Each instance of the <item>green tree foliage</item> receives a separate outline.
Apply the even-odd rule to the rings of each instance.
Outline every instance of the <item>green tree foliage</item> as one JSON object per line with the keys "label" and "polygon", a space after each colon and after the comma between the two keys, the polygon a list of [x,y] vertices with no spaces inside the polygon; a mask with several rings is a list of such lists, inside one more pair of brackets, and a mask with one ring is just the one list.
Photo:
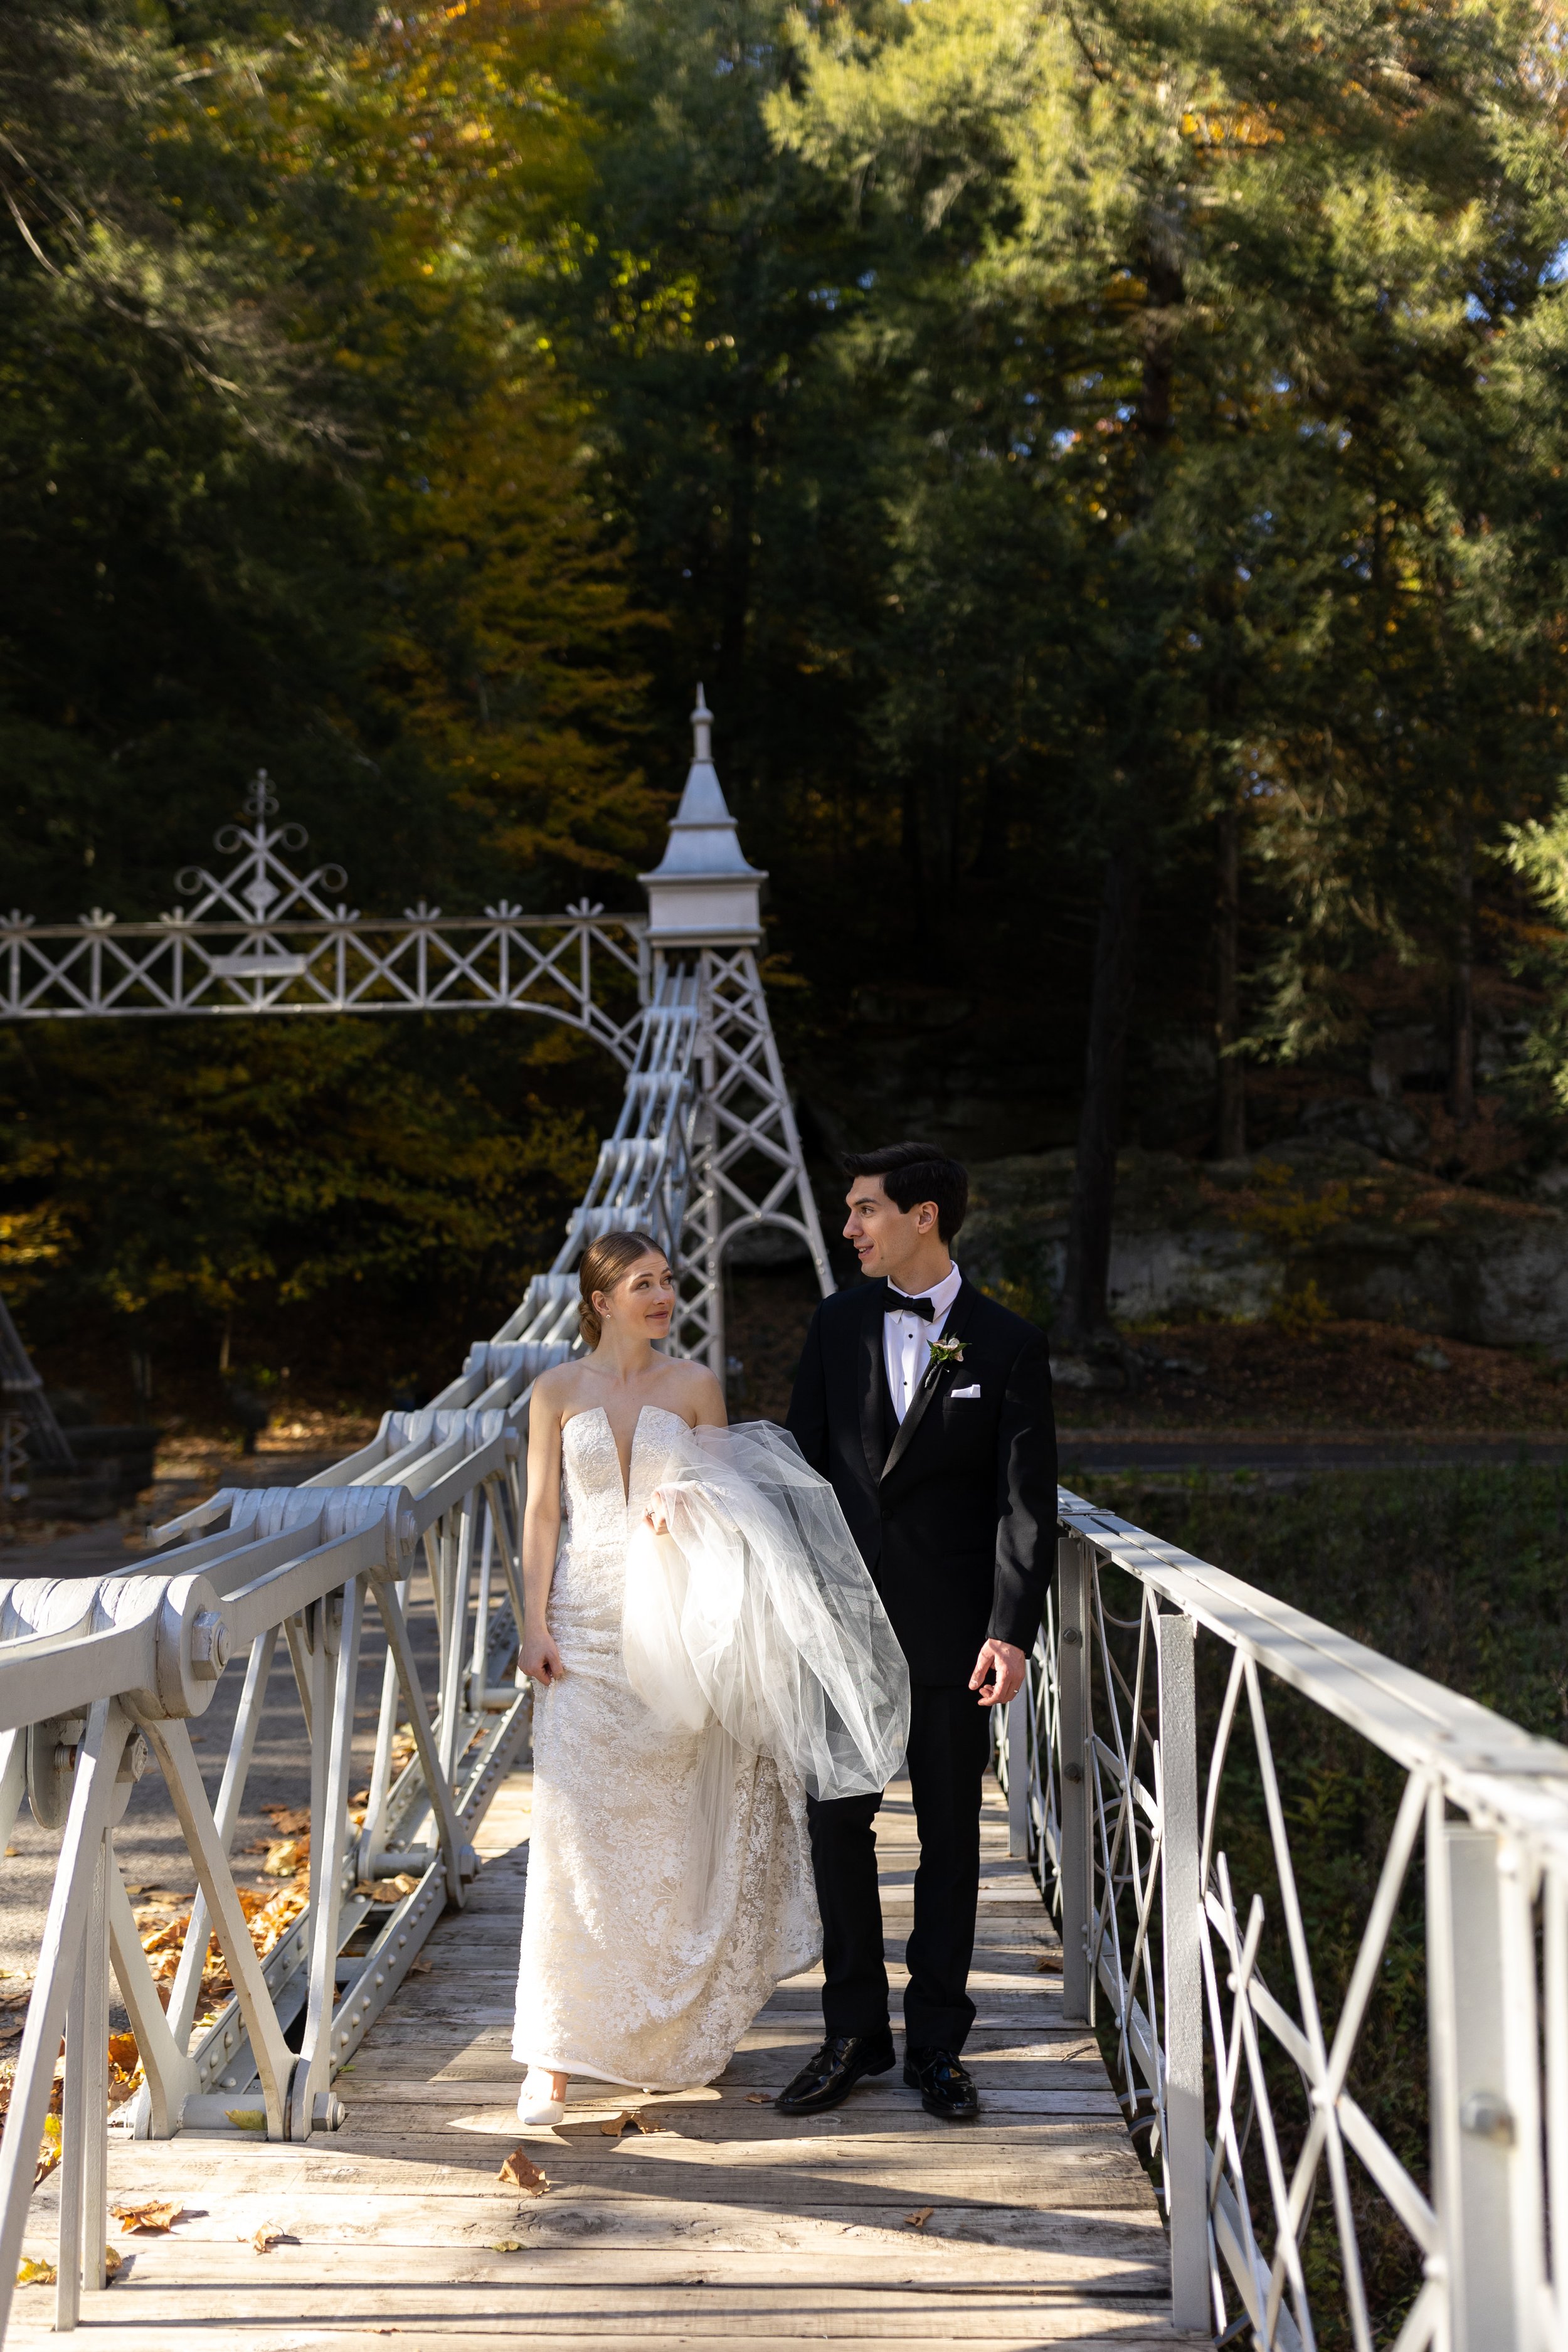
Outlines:
{"label": "green tree foliage", "polygon": [[[580,400],[500,305],[492,223],[505,193],[513,271],[570,176],[552,89],[563,50],[592,38],[581,11],[441,9],[402,25],[353,8],[130,5],[22,0],[0,60],[0,719],[6,903],[68,919],[90,903],[150,916],[263,762],[323,854],[348,866],[356,904],[395,911],[417,894],[474,908],[498,894],[553,907],[583,887],[623,899],[656,838],[662,804],[639,771],[643,665],[622,566],[584,483]],[[238,1308],[235,1352],[329,1353],[347,1300],[376,1291],[364,1371],[378,1383],[395,1361],[393,1310],[468,1300],[491,1320],[552,1243],[615,1080],[568,1041],[438,1024],[304,1023],[268,1029],[15,1030],[0,1038],[0,1129],[7,1176],[5,1277],[43,1339],[123,1362],[118,1343],[210,1366]]]}
{"label": "green tree foliage", "polygon": [[[858,1122],[935,1129],[979,1155],[1079,1138],[1065,1337],[1102,1335],[1117,1135],[1150,1118],[1152,1055],[1210,1036],[1224,1056],[1217,1104],[1178,1133],[1194,1150],[1243,1147],[1242,1062],[1355,1056],[1390,986],[1446,1000],[1453,1152],[1475,1110],[1474,976],[1521,928],[1521,886],[1492,856],[1504,830],[1548,813],[1562,757],[1564,184],[1555,31],[1518,0],[1425,9],[1121,0],[1037,11],[1012,0],[868,0],[793,13],[781,0],[472,0],[377,13],[346,0],[16,0],[0,67],[0,727],[8,904],[149,913],[259,762],[368,908],[593,894],[626,905],[659,831],[661,772],[698,676],[719,709],[721,761],[753,856],[768,868],[780,1024],[825,1141]],[[258,1186],[189,1228],[187,1300],[213,1331],[221,1303],[201,1266],[244,1259],[251,1308],[387,1266],[427,1216],[444,1277],[461,1289],[490,1247],[415,1187],[389,1207],[379,1168],[401,1166],[400,1086],[478,1089],[526,1166],[568,1168],[611,1083],[572,1057],[551,1074],[389,1028],[371,1041],[275,1040],[300,1103],[334,1069],[383,1109],[358,1150],[363,1230],[316,1253],[321,1194],[304,1179],[291,1241]],[[5,1041],[11,1265],[47,1300],[152,1298],[84,1214],[96,1146],[74,1119],[93,1054],[39,1036]],[[118,1064],[190,1141],[190,1201],[211,1200],[184,1048],[153,1032]]]}
{"label": "green tree foliage", "polygon": [[[884,220],[891,255],[890,316],[903,337],[910,421],[967,503],[1016,502],[1050,584],[1016,580],[1068,678],[1062,830],[1106,861],[1063,1325],[1086,1339],[1104,1327],[1110,1195],[1141,898],[1203,824],[1245,804],[1283,918],[1271,942],[1259,1030],[1289,1054],[1344,1031],[1337,973],[1374,947],[1448,962],[1466,1024],[1476,835],[1539,787],[1557,739],[1540,688],[1554,631],[1512,593],[1505,519],[1531,504],[1495,385],[1496,347],[1547,299],[1564,212],[1552,47],[1533,12],[1510,6],[1411,12],[1119,5],[1042,13],[1007,0],[952,0],[952,5],[826,11],[799,24],[808,85],[773,106],[781,137],[840,178],[860,212]],[[917,632],[912,675],[892,691],[922,746],[936,750]],[[947,485],[931,509],[945,572],[955,499]],[[904,529],[930,529],[920,499],[905,504]]]}

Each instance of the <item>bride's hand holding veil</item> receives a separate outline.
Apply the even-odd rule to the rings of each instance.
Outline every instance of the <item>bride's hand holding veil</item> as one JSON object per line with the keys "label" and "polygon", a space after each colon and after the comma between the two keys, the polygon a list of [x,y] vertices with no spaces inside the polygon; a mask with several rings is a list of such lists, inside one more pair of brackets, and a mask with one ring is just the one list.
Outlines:
{"label": "bride's hand holding veil", "polygon": [[655,1714],[691,1732],[719,1727],[743,1752],[766,1754],[798,1776],[813,1797],[830,1799],[885,1788],[904,1751],[910,1707],[909,1670],[830,1484],[806,1465],[793,1437],[768,1423],[699,1428],[674,1445],[627,1556],[622,1654],[632,1686]]}

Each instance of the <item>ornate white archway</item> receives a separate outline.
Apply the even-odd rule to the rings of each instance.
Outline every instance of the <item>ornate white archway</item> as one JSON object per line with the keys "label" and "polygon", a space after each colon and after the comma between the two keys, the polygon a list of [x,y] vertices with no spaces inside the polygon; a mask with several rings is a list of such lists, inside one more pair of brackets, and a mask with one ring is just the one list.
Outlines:
{"label": "ornate white archway", "polygon": [[[16,910],[0,917],[0,1019],[22,1021],[513,1012],[562,1022],[601,1043],[627,1070],[621,1112],[556,1257],[487,1347],[559,1340],[575,1334],[575,1265],[587,1241],[603,1231],[636,1224],[656,1233],[680,1272],[681,1307],[671,1346],[725,1374],[721,1270],[725,1250],[740,1233],[768,1225],[796,1235],[811,1256],[824,1296],[834,1287],[756,960],[763,874],[746,864],[711,757],[712,714],[699,686],[691,765],[661,864],[644,877],[648,915],[612,914],[584,899],[558,915],[530,915],[502,899],[476,917],[450,916],[421,900],[397,919],[365,916],[344,902],[344,870],[329,863],[300,874],[289,862],[308,845],[303,827],[278,822],[278,794],[265,770],[250,784],[242,822],[215,835],[226,871],[190,866],[175,880],[188,905],[148,921],[124,921],[97,908],[73,924],[42,924]],[[458,1403],[467,1373],[437,1402]]]}

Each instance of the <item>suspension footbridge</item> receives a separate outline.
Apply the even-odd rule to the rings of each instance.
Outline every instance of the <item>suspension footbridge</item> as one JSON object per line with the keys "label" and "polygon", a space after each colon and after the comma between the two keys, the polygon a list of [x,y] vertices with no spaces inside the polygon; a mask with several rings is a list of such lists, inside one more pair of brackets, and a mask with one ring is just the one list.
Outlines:
{"label": "suspension footbridge", "polygon": [[[380,1013],[477,1004],[574,1024],[623,1063],[624,1107],[553,1265],[425,1410],[387,1412],[374,1441],[301,1486],[222,1490],[163,1529],[144,1570],[91,1580],[0,1583],[0,1846],[24,1804],[58,1848],[0,2137],[0,2323],[12,2341],[89,2329],[129,2349],[235,2334],[274,2347],[650,2334],[686,2342],[1168,2346],[1210,2342],[1511,2352],[1568,2341],[1568,1754],[1063,1490],[1057,1589],[1022,1692],[999,1729],[974,1979],[981,2125],[955,2132],[888,2082],[803,2125],[769,2104],[816,2035],[813,1980],[781,1986],[721,2082],[677,2099],[579,2095],[556,2134],[520,2135],[506,2034],[527,1852],[529,1694],[515,1684],[526,1425],[531,1381],[572,1349],[574,1265],[589,1235],[634,1221],[658,1233],[680,1272],[679,1349],[723,1367],[721,1267],[739,1232],[783,1225],[830,1277],[757,965],[759,885],[723,801],[700,694],[692,770],[643,915],[406,912],[401,924],[352,913],[330,868],[299,877],[265,777],[220,848],[237,866],[184,877],[192,908],[156,923],[0,924],[0,1012],[15,1019]],[[1369,1916],[1328,1937],[1302,1901],[1274,1758],[1282,1692],[1384,1759],[1400,1785]],[[1430,2096],[1424,2144],[1394,2146],[1354,2090],[1396,1931],[1425,1969]],[[260,1904],[233,1849],[259,1742],[281,1715],[301,1759],[302,1864],[285,1899]],[[149,1772],[171,1805],[198,1891],[154,1972],[117,1855],[116,1834]],[[906,1790],[891,1791],[879,1846],[895,1978],[916,1850]],[[202,1769],[203,1719],[222,1727],[222,1765]],[[1231,1798],[1244,1779],[1255,1832],[1238,1840]]]}

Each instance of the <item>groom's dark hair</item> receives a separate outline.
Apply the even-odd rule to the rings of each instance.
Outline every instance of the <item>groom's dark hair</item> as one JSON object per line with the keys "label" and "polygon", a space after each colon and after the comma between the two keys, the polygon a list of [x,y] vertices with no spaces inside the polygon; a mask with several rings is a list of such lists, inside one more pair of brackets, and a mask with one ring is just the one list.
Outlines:
{"label": "groom's dark hair", "polygon": [[950,1244],[962,1227],[968,1207],[968,1175],[963,1164],[927,1143],[908,1140],[864,1153],[841,1155],[841,1167],[847,1177],[878,1175],[888,1196],[903,1214],[923,1201],[931,1201],[937,1205],[939,1239]]}

